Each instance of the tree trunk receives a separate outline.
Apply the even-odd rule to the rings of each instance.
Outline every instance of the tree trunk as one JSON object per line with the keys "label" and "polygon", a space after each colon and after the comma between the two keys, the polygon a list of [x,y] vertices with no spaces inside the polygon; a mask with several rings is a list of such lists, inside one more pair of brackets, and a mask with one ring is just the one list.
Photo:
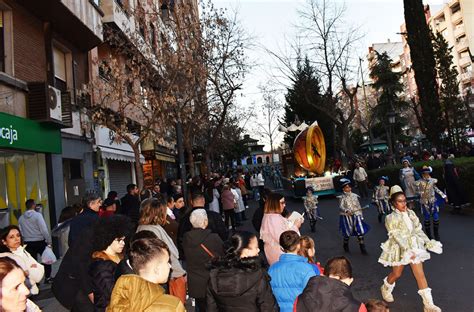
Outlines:
{"label": "tree trunk", "polygon": [[211,151],[207,149],[204,155],[205,162],[206,166],[206,170],[205,170],[209,177],[211,172],[212,166]]}
{"label": "tree trunk", "polygon": [[135,173],[137,184],[139,189],[142,190],[144,186],[143,171],[142,164],[141,166],[140,159],[141,157],[139,145],[133,144],[131,146],[133,150],[135,159],[135,164],[134,162],[135,169]]}
{"label": "tree trunk", "polygon": [[[193,178],[195,175],[195,169],[194,158],[192,150],[192,146],[190,142],[189,143],[189,138],[184,137],[184,138],[183,142],[186,150],[187,161],[189,168],[189,173]],[[183,181],[185,181],[187,177],[183,177]]]}

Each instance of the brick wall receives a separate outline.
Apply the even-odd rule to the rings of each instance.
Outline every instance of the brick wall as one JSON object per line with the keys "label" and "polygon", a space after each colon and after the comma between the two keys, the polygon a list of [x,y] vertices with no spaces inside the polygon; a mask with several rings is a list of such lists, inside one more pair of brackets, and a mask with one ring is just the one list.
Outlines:
{"label": "brick wall", "polygon": [[43,23],[38,19],[33,16],[18,5],[12,4],[13,12],[13,34],[14,60],[14,72],[16,77],[25,81],[46,81],[46,56],[43,29]]}

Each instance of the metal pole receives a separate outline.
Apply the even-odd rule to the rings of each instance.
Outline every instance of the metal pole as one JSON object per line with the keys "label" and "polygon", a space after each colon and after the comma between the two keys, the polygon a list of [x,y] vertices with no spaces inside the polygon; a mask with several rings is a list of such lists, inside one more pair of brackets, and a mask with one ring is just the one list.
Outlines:
{"label": "metal pole", "polygon": [[366,110],[366,115],[368,120],[367,123],[367,129],[369,133],[369,136],[370,152],[372,156],[374,152],[371,132],[370,125],[371,127],[370,119],[371,119],[368,102],[366,93],[365,86],[364,76],[362,68],[362,58],[359,57],[360,69],[361,73],[362,85],[364,99]]}
{"label": "metal pole", "polygon": [[178,148],[179,170],[182,182],[182,192],[186,207],[187,207],[188,201],[188,196],[186,178],[186,171],[184,155],[183,137],[182,126],[180,121],[178,120],[176,124],[177,144]]}

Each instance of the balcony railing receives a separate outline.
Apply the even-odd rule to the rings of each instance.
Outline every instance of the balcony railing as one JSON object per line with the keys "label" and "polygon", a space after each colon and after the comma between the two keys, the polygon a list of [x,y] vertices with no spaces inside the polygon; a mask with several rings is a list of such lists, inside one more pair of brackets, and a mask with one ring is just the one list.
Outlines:
{"label": "balcony railing", "polygon": [[469,64],[471,64],[471,57],[470,59],[469,55],[467,55],[459,59],[459,65],[460,67],[464,67]]}
{"label": "balcony railing", "polygon": [[79,19],[99,38],[102,40],[101,13],[102,13],[96,3],[96,1],[86,0],[61,0],[62,3]]}
{"label": "balcony railing", "polygon": [[454,34],[455,38],[459,37],[464,34],[465,34],[465,31],[464,24],[461,24],[457,26],[456,27],[454,30]]}
{"label": "balcony railing", "polygon": [[471,80],[472,76],[472,72],[470,71],[463,73],[460,75],[460,81],[462,82],[466,82]]}
{"label": "balcony railing", "polygon": [[462,14],[461,10],[460,10],[455,13],[451,15],[451,19],[452,23],[456,24],[461,18],[462,20]]}
{"label": "balcony railing", "polygon": [[458,43],[457,41],[456,48],[458,52],[459,52],[464,50],[468,48],[468,42],[466,38],[463,38],[465,39],[461,39]]}

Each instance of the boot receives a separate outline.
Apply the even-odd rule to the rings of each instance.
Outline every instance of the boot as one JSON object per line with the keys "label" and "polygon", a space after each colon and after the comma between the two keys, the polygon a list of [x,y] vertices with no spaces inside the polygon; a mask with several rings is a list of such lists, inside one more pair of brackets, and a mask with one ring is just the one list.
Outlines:
{"label": "boot", "polygon": [[345,252],[349,252],[349,246],[348,241],[349,243],[349,238],[344,238],[343,245],[344,250]]}
{"label": "boot", "polygon": [[427,236],[430,240],[432,239],[431,230],[431,221],[429,220],[425,220],[424,222],[425,232]]}
{"label": "boot", "polygon": [[439,220],[435,221],[433,221],[433,228],[435,240],[440,241],[439,230]]}
{"label": "boot", "polygon": [[418,291],[418,293],[422,298],[424,306],[424,312],[441,312],[441,309],[433,303],[432,294],[431,295],[431,290],[430,288],[426,288]]}
{"label": "boot", "polygon": [[390,284],[389,285],[387,278],[389,277],[385,277],[383,281],[383,285],[381,286],[381,290],[382,298],[387,302],[393,302],[394,300],[392,293],[396,283]]}
{"label": "boot", "polygon": [[359,242],[360,249],[362,254],[366,255],[367,253],[364,242],[363,237],[360,237],[358,238]]}

